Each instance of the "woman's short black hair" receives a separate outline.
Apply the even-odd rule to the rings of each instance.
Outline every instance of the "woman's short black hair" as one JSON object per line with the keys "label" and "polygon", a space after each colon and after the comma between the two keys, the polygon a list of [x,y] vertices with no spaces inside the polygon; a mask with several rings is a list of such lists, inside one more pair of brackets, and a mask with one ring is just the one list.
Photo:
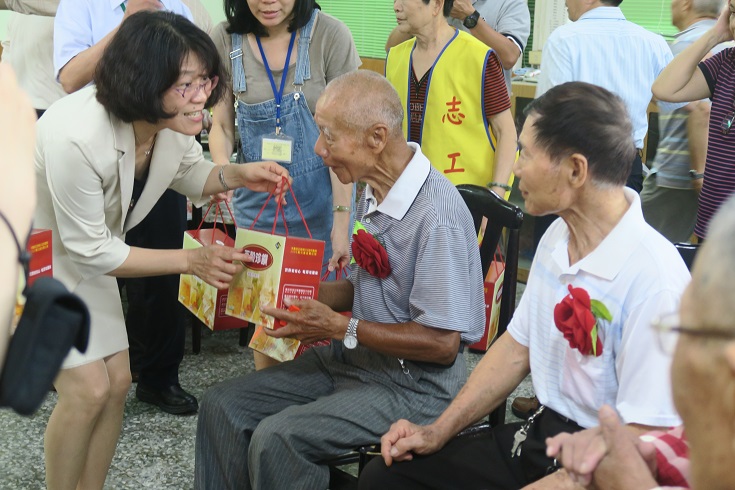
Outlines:
{"label": "woman's short black hair", "polygon": [[[227,29],[227,33],[244,34],[254,34],[261,37],[268,36],[267,30],[256,18],[252,12],[246,0],[224,0],[224,6],[225,12],[229,25]],[[305,26],[309,21],[314,9],[321,9],[316,0],[295,0],[293,12],[288,28],[288,32],[293,32]]]}
{"label": "woman's short black hair", "polygon": [[[96,98],[109,112],[125,122],[143,120],[152,123],[176,116],[167,112],[163,106],[163,95],[179,80],[182,65],[188,56],[194,54],[201,61],[207,74],[211,77],[217,76],[224,81],[223,68],[215,46],[209,36],[184,17],[170,12],[160,11],[153,12],[146,11],[133,14],[122,23],[119,30],[105,50],[96,70],[94,78],[97,89]],[[209,108],[218,102],[225,93],[226,83],[219,83],[212,92],[204,107]]]}
{"label": "woman's short black hair", "polygon": [[[443,10],[443,14],[445,17],[449,17],[452,9],[453,7],[454,0],[446,0],[444,1]],[[429,5],[432,0],[423,0],[423,4]]]}

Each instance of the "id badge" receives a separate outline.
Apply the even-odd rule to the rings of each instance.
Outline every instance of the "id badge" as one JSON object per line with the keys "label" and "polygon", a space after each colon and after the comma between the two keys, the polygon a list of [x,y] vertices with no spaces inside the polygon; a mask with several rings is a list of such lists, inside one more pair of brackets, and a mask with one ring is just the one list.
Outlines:
{"label": "id badge", "polygon": [[282,163],[292,163],[293,140],[294,139],[283,133],[272,133],[262,138],[262,148],[261,155],[263,160],[271,160]]}

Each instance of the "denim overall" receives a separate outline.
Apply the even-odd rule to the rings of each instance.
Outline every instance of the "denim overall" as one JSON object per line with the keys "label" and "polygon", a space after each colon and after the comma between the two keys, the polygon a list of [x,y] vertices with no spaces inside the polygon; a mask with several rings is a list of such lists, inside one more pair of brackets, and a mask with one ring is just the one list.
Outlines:
{"label": "denim overall", "polygon": [[[329,171],[320,157],[315,154],[314,147],[320,133],[301,90],[304,81],[310,79],[309,47],[312,30],[318,11],[314,10],[310,21],[300,30],[296,63],[294,79],[294,92],[283,94],[280,116],[282,132],[293,138],[292,163],[288,164],[281,163],[290,173],[293,178],[293,190],[313,238],[325,241],[324,264],[332,257],[332,249],[330,237],[333,221],[332,207],[333,203],[332,189]],[[231,34],[233,51],[230,56],[232,61],[233,87],[236,103],[236,116],[241,139],[244,163],[261,161],[261,137],[274,133],[276,124],[276,104],[275,99],[256,104],[247,104],[237,100],[237,94],[246,91],[246,83],[242,51],[242,34]],[[264,193],[253,192],[244,188],[235,190],[233,211],[240,227],[249,228],[268,196]],[[286,195],[288,204],[284,208],[289,236],[309,237],[292,197]],[[277,204],[272,198],[255,225],[257,230],[271,233]],[[282,235],[287,234],[280,216],[276,233]],[[321,273],[327,272],[324,266]]]}

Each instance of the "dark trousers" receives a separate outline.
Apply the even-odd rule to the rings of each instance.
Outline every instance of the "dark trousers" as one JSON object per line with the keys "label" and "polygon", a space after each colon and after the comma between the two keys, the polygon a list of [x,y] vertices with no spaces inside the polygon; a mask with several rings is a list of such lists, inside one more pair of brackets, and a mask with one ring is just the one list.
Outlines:
{"label": "dark trousers", "polygon": [[[139,373],[139,382],[157,388],[162,388],[178,382],[178,368],[183,358],[185,339],[184,310],[178,302],[179,275],[127,279],[123,281],[127,292],[128,306],[126,324],[130,347],[131,370]],[[181,249],[186,225],[186,197],[168,189],[162,196],[145,219],[127,233],[126,243],[131,246],[155,249]]]}
{"label": "dark trousers", "polygon": [[[626,182],[626,186],[634,190],[640,194],[643,187],[642,162],[640,151],[638,151],[632,165],[631,171]],[[558,216],[556,215],[548,215],[542,216],[534,217],[534,248],[536,248],[541,238],[551,224]]]}
{"label": "dark trousers", "polygon": [[583,429],[575,423],[547,408],[535,419],[519,456],[511,457],[514,435],[523,423],[507,424],[452,439],[446,446],[436,453],[426,456],[414,456],[412,461],[396,463],[387,468],[381,456],[374,458],[360,474],[359,490],[421,489],[504,490],[515,490],[540,479],[558,469],[553,460],[545,455],[545,439],[561,432],[575,432]]}

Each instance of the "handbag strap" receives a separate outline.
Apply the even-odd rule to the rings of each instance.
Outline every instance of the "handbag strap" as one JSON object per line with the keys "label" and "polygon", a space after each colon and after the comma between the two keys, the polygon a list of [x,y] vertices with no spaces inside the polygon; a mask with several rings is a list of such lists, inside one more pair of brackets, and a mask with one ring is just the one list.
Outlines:
{"label": "handbag strap", "polygon": [[[282,176],[282,190],[278,197],[276,211],[271,233],[271,234],[275,234],[277,224],[279,216],[279,214],[282,218],[286,236],[288,236],[288,227],[284,209],[281,203],[286,185],[286,178]],[[287,186],[291,195],[310,239],[313,238],[307,223],[291,186]],[[268,204],[271,199],[275,194],[275,190],[271,192],[263,205],[250,226],[248,230],[252,230]]]}
{"label": "handbag strap", "polygon": [[[348,270],[346,267],[338,267],[335,271],[335,280],[339,280],[340,279],[344,276],[346,279],[349,275]],[[325,281],[327,280],[330,273],[331,272],[327,270],[323,276],[321,277],[321,281]],[[323,267],[328,264],[328,262],[324,264],[323,263]]]}
{"label": "handbag strap", "polygon": [[[224,222],[224,218],[219,203],[210,202],[210,203],[205,213],[203,214],[202,219],[196,231],[197,235],[198,235],[202,227],[205,222],[205,219],[208,215],[213,206],[215,206],[215,210],[213,230],[217,227],[217,223],[219,223],[218,217],[222,219],[222,227],[226,234],[227,232],[226,227]],[[228,202],[225,200],[225,205],[228,212],[232,219],[234,225],[237,229],[237,223],[233,213],[232,212]],[[214,244],[214,234],[213,232],[211,244]]]}

